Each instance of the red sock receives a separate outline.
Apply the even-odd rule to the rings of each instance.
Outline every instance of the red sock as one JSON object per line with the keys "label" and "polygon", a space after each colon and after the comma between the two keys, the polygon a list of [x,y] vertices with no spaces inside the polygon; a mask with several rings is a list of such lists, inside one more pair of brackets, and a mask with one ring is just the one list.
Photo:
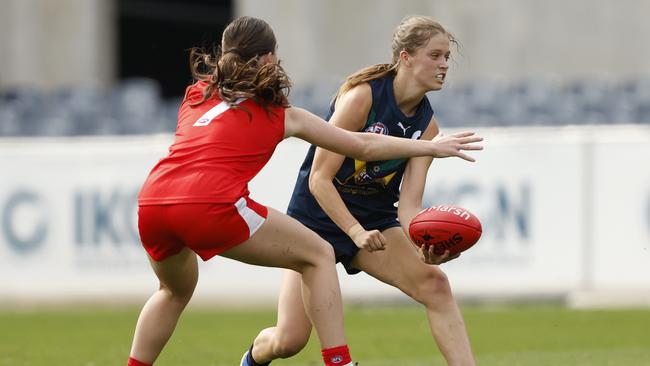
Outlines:
{"label": "red sock", "polygon": [[136,360],[135,358],[129,357],[127,364],[127,366],[151,366],[153,365],[149,364]]}
{"label": "red sock", "polygon": [[350,356],[349,349],[347,345],[343,345],[341,346],[335,347],[327,349],[322,349],[321,352],[326,366],[344,366],[353,364]]}

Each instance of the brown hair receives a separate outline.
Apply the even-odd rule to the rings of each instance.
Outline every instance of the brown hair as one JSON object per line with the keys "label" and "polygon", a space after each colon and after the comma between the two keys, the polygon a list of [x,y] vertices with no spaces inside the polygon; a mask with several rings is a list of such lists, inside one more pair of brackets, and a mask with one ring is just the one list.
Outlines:
{"label": "brown hair", "polygon": [[190,68],[194,79],[203,81],[208,84],[204,91],[203,99],[194,104],[200,104],[208,99],[218,92],[220,98],[229,103],[233,103],[240,98],[251,98],[268,110],[269,105],[288,107],[289,103],[287,98],[291,83],[283,68],[277,63],[271,63],[263,65],[259,62],[260,56],[271,53],[275,53],[276,41],[272,28],[263,19],[245,16],[233,20],[225,29],[222,36],[221,45],[210,52],[197,48],[190,49]]}
{"label": "brown hair", "polygon": [[446,31],[444,27],[430,17],[422,16],[408,16],[403,18],[393,34],[392,47],[392,62],[389,64],[378,64],[364,68],[347,77],[344,83],[339,89],[335,97],[337,98],[356,86],[365,82],[383,77],[391,73],[395,73],[399,67],[399,54],[403,49],[411,55],[418,49],[424,46],[434,36],[438,34],[443,34],[447,35],[452,43],[457,43],[452,34]]}

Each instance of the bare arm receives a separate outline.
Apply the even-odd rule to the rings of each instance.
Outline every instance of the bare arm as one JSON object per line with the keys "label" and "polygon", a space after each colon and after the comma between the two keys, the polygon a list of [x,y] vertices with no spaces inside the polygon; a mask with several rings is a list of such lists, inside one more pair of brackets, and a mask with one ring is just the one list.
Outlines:
{"label": "bare arm", "polygon": [[361,84],[348,92],[337,100],[335,112],[329,124],[308,112],[295,108],[287,109],[285,121],[285,136],[297,136],[322,148],[317,147],[309,182],[310,190],[323,209],[336,224],[351,237],[357,246],[371,250],[382,250],[386,242],[379,231],[366,231],[351,214],[332,183],[334,177],[346,156],[368,161],[383,160],[416,156],[433,156],[442,157],[457,156],[470,161],[474,161],[461,150],[481,150],[480,146],[470,145],[483,139],[469,132],[436,139],[437,141],[413,140],[362,132],[350,132],[358,131],[363,127],[372,103],[371,90],[369,84]]}
{"label": "bare arm", "polygon": [[[410,159],[406,167],[401,187],[398,209],[398,215],[400,223],[406,235],[410,240],[409,229],[409,225],[412,220],[422,209],[422,200],[425,187],[428,170],[433,160],[431,157],[415,157]],[[458,257],[459,255],[450,257],[448,251],[440,255],[435,255],[433,246],[416,247],[420,257],[425,263],[438,265]],[[421,138],[429,140],[438,135],[439,131],[437,121],[433,118]]]}
{"label": "bare arm", "polygon": [[[410,140],[384,135],[348,131],[338,128],[307,111],[296,107],[286,109],[285,116],[285,137],[294,136],[300,138],[325,149],[347,156],[367,161],[385,160],[418,156],[450,157],[455,156],[470,161],[475,160],[466,154],[462,150],[481,150],[480,146],[472,145],[473,143],[483,141],[481,137],[475,136],[473,132],[465,132],[443,137],[434,141]],[[350,97],[350,108],[358,108],[360,102],[355,98]],[[353,90],[345,94],[354,95]]]}
{"label": "bare arm", "polygon": [[[429,168],[433,160],[431,157],[417,157],[409,159],[403,177],[400,193],[400,198],[398,208],[398,215],[401,225],[407,236],[409,224],[415,215],[422,210],[422,199],[425,187],[427,174]],[[423,140],[430,140],[437,136],[439,132],[438,126],[436,121],[433,117],[421,138]]]}
{"label": "bare arm", "polygon": [[[309,187],[316,200],[326,213],[342,231],[348,234],[358,247],[371,251],[384,249],[385,239],[378,230],[366,231],[350,212],[333,184],[333,179],[343,163],[345,156],[317,147],[309,179]],[[331,125],[350,131],[358,131],[362,129],[370,109],[372,101],[370,88],[368,84],[362,84],[340,97],[337,101],[335,112],[330,120]],[[365,135],[373,135],[375,134],[363,133]]]}

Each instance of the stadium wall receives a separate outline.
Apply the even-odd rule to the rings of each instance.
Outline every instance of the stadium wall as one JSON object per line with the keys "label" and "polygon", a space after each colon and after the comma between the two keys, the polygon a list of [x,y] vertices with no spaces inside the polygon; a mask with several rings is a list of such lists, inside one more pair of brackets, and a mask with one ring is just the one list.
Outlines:
{"label": "stadium wall", "polygon": [[115,0],[1,0],[0,5],[0,72],[0,90],[11,87],[57,88],[84,85],[96,85],[107,86],[113,83],[117,72],[115,62],[117,58],[116,49]]}
{"label": "stadium wall", "polygon": [[[502,0],[480,1],[428,0],[362,0],[354,1],[338,0],[316,1],[284,0],[234,0],[235,15],[250,15],[262,17],[271,23],[276,32],[279,43],[279,54],[297,86],[308,86],[313,83],[332,83],[336,85],[347,75],[363,66],[390,61],[390,41],[393,30],[403,16],[410,14],[428,14],[440,20],[461,42],[462,47],[454,56],[449,81],[450,85],[483,79],[519,80],[523,78],[557,79],[561,82],[586,77],[614,81],[650,75],[650,24],[646,18],[650,11],[650,2],[643,0],[612,1],[608,0]],[[14,86],[63,87],[93,83],[112,85],[117,74],[118,2],[114,0],[2,0],[0,7],[0,89]],[[189,40],[186,48],[200,45],[201,39]]]}
{"label": "stadium wall", "polygon": [[[650,168],[650,125],[589,126],[589,127],[482,129],[486,150],[474,154],[478,160],[474,165],[455,159],[435,160],[429,174],[424,205],[450,203],[466,207],[481,218],[485,232],[480,242],[458,259],[443,266],[461,300],[491,301],[497,299],[563,299],[577,306],[617,304],[650,304],[650,270]],[[66,302],[127,303],[144,300],[158,286],[138,241],[136,219],[136,194],[149,169],[165,154],[172,136],[160,136],[51,139],[0,139],[0,275],[0,303],[47,303]],[[281,270],[249,266],[223,258],[203,263],[195,301],[213,304],[237,304],[251,300],[261,303],[275,303],[281,279]],[[273,159],[251,184],[254,199],[280,210],[285,210],[307,143],[291,138],[279,146]],[[348,277],[339,267],[345,298],[356,301],[391,301],[405,298],[400,292],[362,274]]]}
{"label": "stadium wall", "polygon": [[[508,82],[523,79],[542,79],[560,82],[582,78],[614,81],[650,75],[650,22],[646,22],[646,14],[650,14],[650,2],[643,0],[612,1],[608,0],[503,0],[481,1],[431,0],[365,0],[353,1],[339,0],[317,1],[283,0],[236,0],[236,15],[251,15],[265,18],[273,27],[279,41],[279,55],[291,76],[298,86],[311,83],[339,83],[347,75],[367,65],[391,61],[391,40],[394,29],[404,16],[414,14],[430,15],[440,21],[460,42],[460,49],[452,48],[453,57],[447,82],[451,85],[484,79]],[[623,42],[621,38],[632,35],[635,41]]]}

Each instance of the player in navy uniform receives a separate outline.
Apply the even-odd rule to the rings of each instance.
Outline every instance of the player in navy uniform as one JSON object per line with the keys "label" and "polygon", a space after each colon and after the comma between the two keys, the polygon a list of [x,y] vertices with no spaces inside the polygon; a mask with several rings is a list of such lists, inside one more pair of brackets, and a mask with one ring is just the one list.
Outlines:
{"label": "player in navy uniform", "polygon": [[[299,220],[333,245],[337,261],[342,263],[350,275],[362,271],[401,290],[409,296],[424,305],[433,337],[449,365],[476,365],[462,316],[452,294],[447,277],[438,265],[451,259],[448,252],[436,256],[431,245],[428,249],[417,248],[408,238],[408,224],[422,208],[422,199],[427,171],[432,161],[429,157],[375,161],[365,161],[347,157],[312,146],[300,170],[288,211],[289,215]],[[347,78],[333,102],[328,120],[333,125],[353,131],[389,135],[409,139],[435,139],[439,132],[426,92],[442,89],[447,74],[450,43],[455,40],[442,26],[428,17],[413,16],[405,18],[396,30],[393,39],[393,59],[391,64],[380,64],[363,69]],[[259,364],[266,364],[274,359],[290,357],[300,351],[308,341],[312,325],[304,312],[301,297],[301,276],[296,271],[286,271],[279,301],[277,325],[261,331],[248,351]]]}

